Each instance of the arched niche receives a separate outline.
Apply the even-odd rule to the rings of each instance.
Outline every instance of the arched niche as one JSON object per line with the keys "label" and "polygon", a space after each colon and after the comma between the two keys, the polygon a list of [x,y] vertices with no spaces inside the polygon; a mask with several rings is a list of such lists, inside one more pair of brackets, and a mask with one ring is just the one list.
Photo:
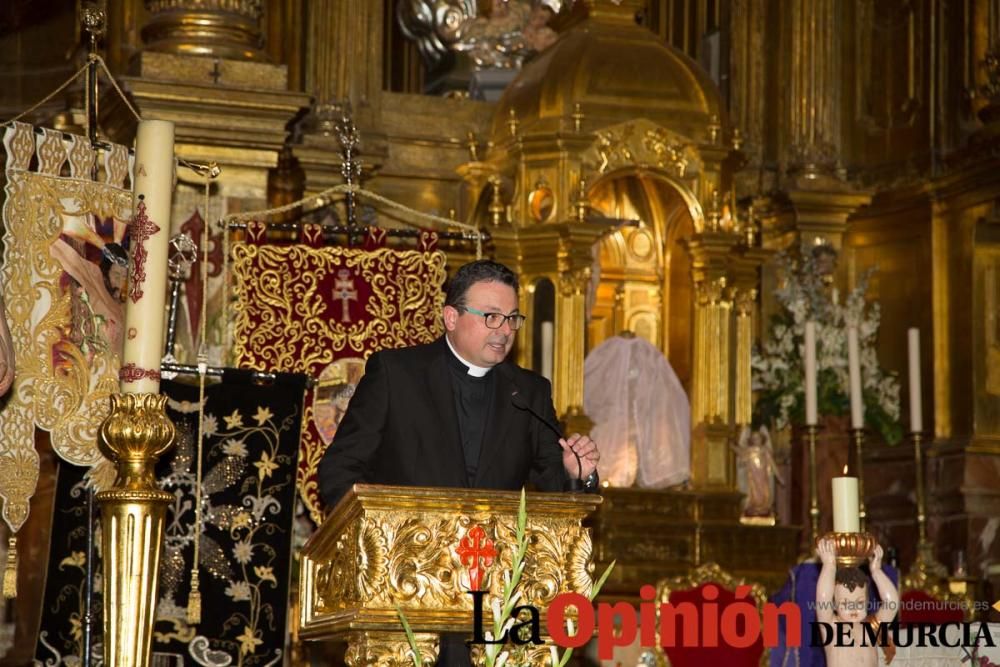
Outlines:
{"label": "arched niche", "polygon": [[668,177],[649,170],[634,169],[609,174],[594,184],[587,196],[591,205],[607,217],[640,221],[637,226],[626,226],[602,239],[599,250],[599,273],[588,328],[589,350],[612,336],[628,330],[656,345],[664,353],[686,388],[690,387],[693,358],[694,291],[690,257],[680,242],[694,234],[694,223],[689,202],[693,199]]}

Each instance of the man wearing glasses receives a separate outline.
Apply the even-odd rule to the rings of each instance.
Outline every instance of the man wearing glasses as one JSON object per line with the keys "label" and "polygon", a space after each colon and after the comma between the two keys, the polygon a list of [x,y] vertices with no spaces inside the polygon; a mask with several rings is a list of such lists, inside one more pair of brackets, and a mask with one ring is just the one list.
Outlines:
{"label": "man wearing glasses", "polygon": [[506,360],[525,317],[518,312],[518,281],[512,270],[501,264],[483,259],[460,267],[449,286],[443,313],[446,334],[433,343],[397,350],[385,350],[372,354],[346,412],[320,464],[320,491],[330,508],[357,482],[413,486],[462,487],[513,490],[529,485],[544,492],[581,488],[596,491],[599,453],[591,438],[577,434],[562,439],[556,432],[556,419],[549,381]]}

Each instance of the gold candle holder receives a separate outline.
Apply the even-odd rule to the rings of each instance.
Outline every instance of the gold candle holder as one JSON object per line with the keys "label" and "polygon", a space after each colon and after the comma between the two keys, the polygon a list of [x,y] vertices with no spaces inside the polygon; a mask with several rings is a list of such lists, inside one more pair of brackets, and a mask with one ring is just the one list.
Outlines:
{"label": "gold candle holder", "polygon": [[836,554],[836,560],[838,567],[858,567],[871,557],[877,544],[877,540],[871,533],[863,532],[829,532],[816,539],[814,543],[814,547],[818,546],[819,541],[826,539],[831,539],[835,542]]}
{"label": "gold candle holder", "polygon": [[862,532],[866,530],[866,512],[864,484],[863,448],[865,428],[852,428],[851,433],[855,448],[856,456],[856,473],[858,480],[859,512],[859,527]]}
{"label": "gold candle holder", "polygon": [[810,537],[811,544],[816,541],[819,534],[819,514],[820,516],[818,497],[817,475],[816,462],[816,440],[818,427],[814,424],[807,426],[809,479],[810,489],[810,524],[811,528]]}
{"label": "gold candle holder", "polygon": [[153,468],[160,456],[172,446],[176,429],[165,413],[166,395],[142,393],[111,395],[111,413],[99,428],[98,443],[101,453],[117,465],[117,477],[112,488],[97,494],[97,500],[101,507],[104,584],[104,664],[119,667],[147,667],[149,662],[158,580],[159,561],[166,509],[173,497],[156,486]]}
{"label": "gold candle holder", "polygon": [[926,524],[926,502],[922,444],[923,437],[922,432],[911,432],[914,450],[916,477],[916,492],[918,535],[917,555],[909,576],[919,581],[930,581],[943,579],[947,577],[947,569],[936,560],[933,554],[934,549],[933,544],[927,537]]}

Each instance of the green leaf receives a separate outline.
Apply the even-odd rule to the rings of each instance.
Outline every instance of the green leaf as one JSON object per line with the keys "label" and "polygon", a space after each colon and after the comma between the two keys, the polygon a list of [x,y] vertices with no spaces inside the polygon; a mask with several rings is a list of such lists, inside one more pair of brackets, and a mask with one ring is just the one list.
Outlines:
{"label": "green leaf", "polygon": [[412,652],[412,656],[414,663],[414,667],[422,667],[422,658],[421,653],[417,645],[414,633],[413,633],[406,617],[400,606],[396,603],[395,608],[399,617]]}

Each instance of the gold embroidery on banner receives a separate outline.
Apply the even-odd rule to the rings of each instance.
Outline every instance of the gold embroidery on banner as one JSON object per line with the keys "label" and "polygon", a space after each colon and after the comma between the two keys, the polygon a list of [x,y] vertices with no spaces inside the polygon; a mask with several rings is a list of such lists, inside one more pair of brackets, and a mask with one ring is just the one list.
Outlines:
{"label": "gold embroidery on banner", "polygon": [[[90,466],[101,459],[96,442],[97,428],[109,410],[108,397],[118,389],[117,373],[120,360],[114,341],[120,341],[122,320],[101,313],[95,297],[83,285],[77,297],[64,288],[65,269],[54,257],[53,243],[69,246],[59,238],[68,220],[79,220],[90,214],[103,218],[127,219],[131,208],[131,192],[98,183],[18,171],[8,171],[7,201],[4,210],[6,229],[3,274],[3,287],[16,355],[17,371],[12,397],[0,415],[0,458],[8,449],[33,448],[33,426],[51,431],[53,448],[62,458],[77,465]],[[73,305],[84,310],[82,331],[74,331]],[[83,272],[95,266],[80,257]]]}
{"label": "gold embroidery on banner", "polygon": [[[444,301],[445,256],[442,252],[424,253],[412,250],[402,251],[386,248],[369,251],[338,247],[313,248],[302,245],[279,246],[242,244],[232,246],[235,292],[234,353],[236,365],[262,370],[306,373],[315,376],[340,357],[366,357],[373,351],[434,341],[442,331],[439,313]],[[316,475],[325,445],[310,425],[315,415],[312,405],[305,407],[297,480],[299,495],[316,524],[322,521]],[[321,291],[321,284],[336,285],[339,278],[346,289],[345,269],[353,278],[369,285],[372,293],[362,305],[367,316],[358,321],[343,321],[347,303]]]}
{"label": "gold embroidery on banner", "polygon": [[[309,373],[332,362],[336,353],[346,350],[358,353],[433,341],[441,332],[438,312],[443,304],[444,254],[386,249],[363,251],[337,247],[316,249],[303,246],[260,246],[238,244],[233,247],[233,271],[236,283],[235,354],[241,364],[259,369]],[[340,323],[339,312],[327,312],[326,296],[319,293],[320,281],[345,267],[371,285],[372,295],[364,307],[370,317],[368,321]],[[295,355],[298,349],[309,350],[300,356]],[[287,280],[288,275],[295,275],[297,280]],[[250,303],[248,292],[256,298]]]}

